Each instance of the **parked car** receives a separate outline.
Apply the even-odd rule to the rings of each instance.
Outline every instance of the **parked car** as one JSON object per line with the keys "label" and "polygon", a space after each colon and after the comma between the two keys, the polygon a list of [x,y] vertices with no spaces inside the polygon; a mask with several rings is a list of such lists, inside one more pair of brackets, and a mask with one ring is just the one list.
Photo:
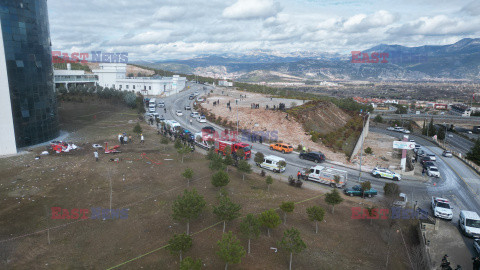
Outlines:
{"label": "parked car", "polygon": [[283,153],[289,153],[293,152],[293,147],[291,145],[284,143],[278,143],[274,144],[271,144],[270,146],[270,150],[274,150],[279,151]]}
{"label": "parked car", "polygon": [[435,154],[427,154],[427,155],[430,159],[432,161],[436,161],[436,157]]}
{"label": "parked car", "polygon": [[410,130],[404,129],[402,132],[406,134],[410,134],[412,132],[408,131]]}
{"label": "parked car", "polygon": [[431,157],[430,157],[427,155],[423,156],[420,160],[420,162],[423,166],[424,163],[428,161],[432,161]]}
{"label": "parked car", "polygon": [[162,101],[160,101],[157,106],[160,108],[164,108],[165,107],[165,103]]}
{"label": "parked car", "polygon": [[377,195],[378,191],[372,188],[371,189],[364,192],[360,185],[356,185],[351,188],[348,188],[344,189],[344,193],[349,196],[363,196],[363,194],[368,197],[373,197],[371,196]]}
{"label": "parked car", "polygon": [[208,134],[213,134],[215,133],[215,129],[212,127],[210,126],[206,126],[202,128],[201,131]]}
{"label": "parked car", "polygon": [[460,210],[458,225],[462,234],[463,234],[469,237],[476,238],[480,238],[480,217],[476,212],[463,210],[461,212]]}
{"label": "parked car", "polygon": [[191,110],[191,107],[189,106],[185,106],[184,109],[187,110]]}
{"label": "parked car", "polygon": [[326,158],[324,154],[320,152],[309,152],[307,153],[300,153],[299,158],[302,159],[313,161],[313,162],[318,163],[325,161]]}
{"label": "parked car", "polygon": [[476,250],[477,254],[480,254],[480,239],[474,239],[473,245],[475,250]]}
{"label": "parked car", "polygon": [[442,156],[447,157],[452,157],[453,156],[451,152],[446,150],[444,152],[443,150]]}
{"label": "parked car", "polygon": [[387,130],[391,131],[395,131],[395,128],[393,127],[388,127]]}
{"label": "parked car", "polygon": [[384,168],[380,168],[376,167],[372,170],[371,174],[375,177],[378,178],[382,177],[383,178],[391,179],[395,181],[400,181],[401,179],[401,178],[400,174],[391,171],[391,170]]}
{"label": "parked car", "polygon": [[404,128],[400,127],[394,127],[394,131],[400,132],[404,132]]}
{"label": "parked car", "polygon": [[176,110],[176,115],[179,116],[183,116],[183,114],[181,110]]}
{"label": "parked car", "polygon": [[453,219],[453,209],[450,204],[450,202],[446,199],[438,197],[432,197],[431,208],[432,206],[433,213],[435,217],[451,220]]}
{"label": "parked car", "polygon": [[417,150],[421,148],[421,145],[417,144],[415,144],[415,149]]}
{"label": "parked car", "polygon": [[189,96],[189,100],[191,100],[195,99],[195,96],[193,94]]}
{"label": "parked car", "polygon": [[198,97],[197,100],[198,102],[202,102],[206,100],[202,97]]}
{"label": "parked car", "polygon": [[431,166],[427,168],[427,175],[431,177],[435,177],[439,178],[440,176],[440,172],[439,172],[437,167],[435,166]]}
{"label": "parked car", "polygon": [[197,121],[201,123],[206,123],[206,117],[202,115],[202,116],[197,117]]}
{"label": "parked car", "polygon": [[197,92],[196,90],[193,95],[196,96],[200,95],[199,94],[198,90]]}
{"label": "parked car", "polygon": [[435,163],[432,161],[427,161],[423,163],[422,166],[426,169],[427,169],[432,166],[435,166]]}

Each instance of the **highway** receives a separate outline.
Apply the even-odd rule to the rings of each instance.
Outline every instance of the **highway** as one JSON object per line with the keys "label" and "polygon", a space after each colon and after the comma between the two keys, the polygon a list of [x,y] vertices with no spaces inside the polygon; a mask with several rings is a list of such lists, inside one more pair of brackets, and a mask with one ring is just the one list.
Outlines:
{"label": "highway", "polygon": [[[429,178],[424,182],[416,180],[410,177],[405,177],[398,183],[401,188],[402,192],[406,193],[409,201],[413,204],[417,202],[418,206],[431,212],[430,207],[431,196],[438,196],[446,198],[450,200],[454,208],[454,219],[450,222],[452,226],[456,226],[460,210],[472,210],[480,213],[480,202],[479,198],[480,190],[480,180],[478,175],[460,160],[454,157],[448,158],[441,156],[443,149],[424,139],[411,134],[409,139],[414,139],[426,152],[435,154],[437,157],[437,166],[441,174],[441,178]],[[194,102],[187,97],[196,90],[203,94],[203,85],[193,84],[189,83],[190,89],[183,91],[176,95],[168,97],[163,99],[167,107],[166,119],[173,119],[177,121],[184,127],[194,132],[199,132],[203,126],[213,126],[219,132],[224,129],[212,123],[199,123],[194,119],[192,125],[189,124],[190,116],[190,111],[184,111],[184,106],[189,105]],[[269,149],[268,145],[248,142],[252,147],[253,156],[258,150],[266,155],[275,155],[285,158],[287,164],[286,171],[280,175],[287,176],[291,175],[295,176],[298,170],[316,165],[315,163],[299,159],[297,153],[283,154]],[[359,170],[343,167],[329,162],[327,156],[327,161],[320,165],[348,171],[348,179],[347,188],[359,183]],[[373,187],[379,191],[379,200],[383,195],[383,185],[392,180],[374,178],[367,172],[362,173],[361,181],[370,181]],[[371,132],[376,132],[390,135],[394,137],[400,138],[402,134],[395,132],[377,128],[371,128]],[[308,181],[304,183],[308,188],[319,189],[330,189],[325,185]],[[183,110],[184,116],[175,116],[175,110]],[[473,252],[471,240],[465,239],[466,244]],[[259,169],[254,165],[253,158],[249,161],[253,167]],[[164,114],[163,109],[159,110],[160,115]],[[236,109],[232,107],[233,113]]]}

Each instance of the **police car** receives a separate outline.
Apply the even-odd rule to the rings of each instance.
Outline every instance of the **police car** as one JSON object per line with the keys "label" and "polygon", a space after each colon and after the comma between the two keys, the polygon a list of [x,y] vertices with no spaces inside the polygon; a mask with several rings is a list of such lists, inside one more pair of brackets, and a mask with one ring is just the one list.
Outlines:
{"label": "police car", "polygon": [[379,168],[377,167],[373,169],[371,173],[374,177],[379,178],[381,177],[391,179],[395,181],[399,181],[401,180],[401,176],[398,174],[389,170],[384,168]]}

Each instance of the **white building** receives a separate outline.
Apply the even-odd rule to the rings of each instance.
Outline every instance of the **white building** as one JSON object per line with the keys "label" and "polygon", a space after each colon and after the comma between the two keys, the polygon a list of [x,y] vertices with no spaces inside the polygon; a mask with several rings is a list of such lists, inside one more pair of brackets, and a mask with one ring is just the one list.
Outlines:
{"label": "white building", "polygon": [[455,115],[465,117],[470,117],[472,111],[470,107],[464,104],[455,104],[451,105],[449,113],[453,115]]}
{"label": "white building", "polygon": [[177,93],[184,89],[186,85],[186,78],[175,75],[172,77],[126,77],[126,63],[100,63],[100,69],[91,71],[98,76],[98,85],[104,87],[114,88],[118,90],[133,90],[147,96],[155,96],[164,95],[166,96]]}
{"label": "white building", "polygon": [[0,21],[0,116],[0,138],[2,138],[2,142],[0,144],[0,155],[8,155],[17,153],[16,143],[11,103],[10,94],[9,82],[8,82],[6,62],[4,46],[1,23]]}
{"label": "white building", "polygon": [[68,90],[68,84],[72,84],[95,85],[98,81],[97,75],[89,74],[85,74],[85,70],[71,70],[71,64],[67,62],[67,70],[54,70],[54,81],[57,89],[60,84],[64,84],[64,85]]}
{"label": "white building", "polygon": [[233,86],[233,82],[230,82],[226,80],[219,80],[218,85],[220,86],[231,87]]}

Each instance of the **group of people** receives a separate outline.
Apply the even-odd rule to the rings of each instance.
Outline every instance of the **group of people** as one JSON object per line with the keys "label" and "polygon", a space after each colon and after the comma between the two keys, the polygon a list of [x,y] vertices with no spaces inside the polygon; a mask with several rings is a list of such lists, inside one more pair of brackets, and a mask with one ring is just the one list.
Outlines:
{"label": "group of people", "polygon": [[251,109],[259,109],[260,106],[258,105],[260,104],[252,103],[251,105]]}
{"label": "group of people", "polygon": [[[123,145],[124,144],[128,144],[128,142],[129,142],[133,143],[133,139],[132,136],[127,136],[127,133],[124,132],[123,134],[119,134],[118,137],[119,142]],[[143,134],[140,134],[140,143],[144,143],[144,138]]]}
{"label": "group of people", "polygon": [[124,132],[123,134],[119,134],[118,137],[119,142],[123,145],[124,144],[128,144],[129,140],[131,142],[133,142],[132,137],[133,136],[126,136],[128,135]]}
{"label": "group of people", "polygon": [[249,136],[249,141],[254,143],[259,142],[261,145],[263,142],[263,136],[252,133],[248,134]]}

